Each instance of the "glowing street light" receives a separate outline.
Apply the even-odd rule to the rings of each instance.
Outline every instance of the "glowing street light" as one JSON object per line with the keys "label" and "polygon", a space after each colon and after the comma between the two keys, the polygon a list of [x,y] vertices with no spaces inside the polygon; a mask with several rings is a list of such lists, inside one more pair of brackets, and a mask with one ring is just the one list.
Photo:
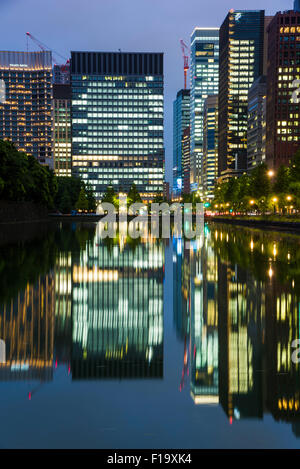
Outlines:
{"label": "glowing street light", "polygon": [[250,200],[249,204],[250,202],[250,205],[254,205],[255,203],[255,201],[254,200]]}
{"label": "glowing street light", "polygon": [[273,170],[269,170],[267,174],[271,179],[274,175],[275,174]]}

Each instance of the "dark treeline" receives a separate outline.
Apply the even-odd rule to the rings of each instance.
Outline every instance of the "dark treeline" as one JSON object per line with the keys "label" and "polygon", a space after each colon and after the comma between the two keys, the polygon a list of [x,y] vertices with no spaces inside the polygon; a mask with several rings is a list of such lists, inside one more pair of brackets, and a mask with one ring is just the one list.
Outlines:
{"label": "dark treeline", "polygon": [[18,151],[11,142],[0,140],[0,200],[12,202],[21,202],[26,201],[35,203],[48,208],[48,210],[57,210],[63,213],[70,213],[71,210],[90,211],[95,211],[96,207],[96,202],[91,188],[84,183],[81,179],[73,177],[59,177],[55,176],[54,172],[46,166],[42,166],[34,157],[23,152]]}

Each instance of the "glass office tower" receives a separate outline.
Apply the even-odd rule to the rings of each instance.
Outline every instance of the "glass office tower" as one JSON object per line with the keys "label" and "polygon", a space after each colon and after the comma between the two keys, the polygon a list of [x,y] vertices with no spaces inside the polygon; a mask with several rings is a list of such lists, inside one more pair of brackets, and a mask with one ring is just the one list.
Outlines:
{"label": "glass office tower", "polygon": [[247,11],[238,11],[230,10],[220,29],[220,80],[219,103],[219,175],[224,180],[234,176],[239,176],[247,170],[247,132],[248,110],[248,91],[254,81],[263,74],[264,58],[264,39],[265,17],[263,10]]}
{"label": "glass office tower", "polygon": [[214,188],[217,180],[218,170],[218,95],[211,95],[206,98],[204,106],[204,128],[203,151],[202,177],[203,191],[203,195],[208,199],[213,198]]}
{"label": "glass office tower", "polygon": [[253,84],[249,90],[248,95],[248,120],[247,143],[247,168],[248,172],[252,170],[259,165],[265,162],[266,156],[266,96],[267,92],[266,77],[261,75]]}
{"label": "glass office tower", "polygon": [[182,189],[183,183],[183,152],[182,143],[183,133],[186,128],[190,126],[190,90],[182,89],[177,94],[176,99],[173,104],[173,192],[176,194],[180,194]]}
{"label": "glass office tower", "polygon": [[12,141],[18,149],[36,157],[41,164],[46,164],[53,167],[52,148],[52,55],[50,51],[32,52],[20,52],[0,51],[0,81],[4,80],[6,90],[4,102],[0,101],[0,139]]}
{"label": "glass office tower", "polygon": [[163,53],[127,53],[71,52],[72,120],[72,170],[74,175],[80,176],[93,187],[96,198],[100,200],[108,185],[112,184],[117,192],[128,192],[134,182],[143,200],[152,200],[156,194],[163,192],[164,169],[164,150],[163,119],[164,115],[163,94]]}
{"label": "glass office tower", "polygon": [[191,37],[191,191],[201,189],[201,170],[203,151],[203,122],[204,102],[208,95],[218,94],[219,80],[219,28],[195,28]]}

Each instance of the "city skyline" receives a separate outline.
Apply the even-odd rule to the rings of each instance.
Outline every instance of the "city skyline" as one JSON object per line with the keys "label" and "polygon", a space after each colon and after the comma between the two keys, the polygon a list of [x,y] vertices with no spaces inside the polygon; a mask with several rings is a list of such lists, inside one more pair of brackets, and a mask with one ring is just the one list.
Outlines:
{"label": "city skyline", "polygon": [[[238,1],[227,2],[213,0],[206,8],[201,8],[196,0],[190,0],[187,4],[183,16],[181,2],[177,1],[160,3],[156,1],[145,1],[141,8],[141,3],[134,0],[126,4],[120,0],[115,0],[113,4],[101,4],[94,1],[90,2],[90,9],[76,0],[71,3],[75,13],[70,12],[70,1],[62,3],[55,0],[51,5],[45,5],[42,12],[38,7],[38,0],[29,0],[26,4],[16,0],[2,3],[0,10],[3,22],[2,35],[2,50],[22,50],[26,51],[27,45],[25,33],[29,31],[52,49],[69,59],[71,50],[83,50],[116,51],[121,48],[122,52],[129,51],[145,52],[149,51],[165,53],[165,137],[166,159],[166,179],[172,183],[172,143],[173,135],[172,108],[174,99],[179,89],[183,88],[183,64],[179,41],[182,37],[188,45],[194,27],[220,27],[230,8],[249,10],[262,8],[266,10],[266,15],[274,14],[278,11],[293,9],[293,0],[278,1],[274,2],[267,0],[262,4],[258,2],[243,1],[243,5]],[[99,28],[99,19],[105,15],[104,28]],[[29,41],[29,51],[38,50],[38,47]],[[113,23],[116,34],[110,35]],[[73,21],[65,21],[66,16]],[[57,34],[53,35],[53,25]],[[161,10],[158,16],[156,7]],[[57,16],[57,10],[62,14]]]}

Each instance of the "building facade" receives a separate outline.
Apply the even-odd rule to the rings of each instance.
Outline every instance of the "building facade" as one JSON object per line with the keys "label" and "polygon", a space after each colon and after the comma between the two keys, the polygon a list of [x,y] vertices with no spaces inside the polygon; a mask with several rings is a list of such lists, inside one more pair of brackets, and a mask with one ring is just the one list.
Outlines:
{"label": "building facade", "polygon": [[190,90],[182,89],[177,94],[176,99],[173,104],[173,192],[176,194],[181,192],[183,183],[183,170],[182,165],[183,161],[182,148],[182,142],[183,132],[190,124]]}
{"label": "building facade", "polygon": [[72,122],[72,174],[80,176],[93,187],[96,198],[100,200],[108,185],[112,184],[115,190],[127,193],[134,182],[143,200],[152,200],[156,194],[163,192],[164,170],[164,104],[163,53],[125,53],[71,52]]}
{"label": "building facade", "polygon": [[201,170],[203,151],[203,123],[204,101],[208,95],[218,94],[219,82],[219,28],[195,28],[191,36],[191,99],[190,103],[191,107],[191,189],[192,191],[201,189],[202,184],[201,179]]}
{"label": "building facade", "polygon": [[70,65],[69,60],[66,64],[62,65],[54,64],[53,69],[53,82],[57,84],[69,84],[70,82]]}
{"label": "building facade", "polygon": [[218,175],[218,95],[211,95],[206,98],[204,106],[204,119],[203,156],[202,173],[203,193],[204,197],[208,199],[213,198],[214,189]]}
{"label": "building facade", "polygon": [[57,176],[71,176],[71,167],[72,163],[71,150],[71,89],[70,85],[62,84],[54,84],[53,89],[54,124],[53,143],[54,171]]}
{"label": "building facade", "polygon": [[12,141],[19,150],[35,157],[42,164],[53,166],[52,139],[53,126],[52,115],[52,56],[50,51],[32,52],[20,52],[0,51],[0,81],[3,80],[5,84],[5,100],[0,101],[0,139]]}
{"label": "building facade", "polygon": [[219,103],[219,176],[224,179],[240,175],[247,170],[247,131],[248,109],[248,90],[254,81],[263,74],[264,54],[264,39],[265,19],[264,10],[246,11],[240,11],[230,10],[223,23],[220,30],[220,80]]}
{"label": "building facade", "polygon": [[268,52],[267,91],[267,133],[266,160],[269,167],[276,169],[281,165],[287,165],[300,145],[300,136],[299,117],[300,111],[298,99],[293,100],[293,93],[300,86],[295,81],[300,79],[300,12],[292,11],[288,11],[283,13],[279,12],[275,15],[268,29],[268,39],[269,43]]}
{"label": "building facade", "polygon": [[190,193],[190,170],[191,166],[190,149],[190,127],[188,127],[183,131],[182,144],[183,166],[183,193],[188,194]]}
{"label": "building facade", "polygon": [[249,90],[248,95],[248,120],[247,143],[247,170],[250,171],[260,164],[264,163],[266,158],[266,96],[267,88],[265,76],[260,76],[253,84]]}

